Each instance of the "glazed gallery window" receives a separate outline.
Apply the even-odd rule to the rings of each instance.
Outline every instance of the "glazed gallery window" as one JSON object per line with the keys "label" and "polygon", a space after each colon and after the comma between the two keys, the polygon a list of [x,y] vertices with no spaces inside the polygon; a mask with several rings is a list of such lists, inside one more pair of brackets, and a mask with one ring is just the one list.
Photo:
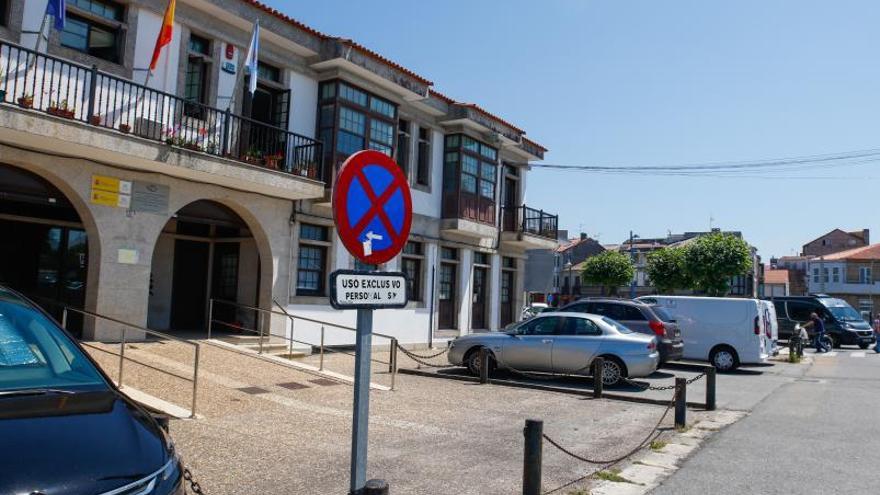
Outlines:
{"label": "glazed gallery window", "polygon": [[[382,98],[344,82],[336,80],[322,83],[319,92],[319,116],[318,129],[320,137],[325,145],[325,157],[334,159],[334,163],[339,163],[355,152],[366,149],[377,150],[390,156],[394,156],[395,144],[399,139],[396,105]],[[410,161],[407,150],[406,162]]]}
{"label": "glazed gallery window", "polygon": [[123,5],[107,0],[71,0],[67,3],[68,7],[67,17],[64,28],[61,34],[61,45],[114,63],[119,63],[122,43],[122,25],[124,18],[125,9]]}
{"label": "glazed gallery window", "polygon": [[211,41],[191,33],[188,44],[188,54],[184,84],[184,99],[189,103],[194,103],[195,105],[187,104],[184,109],[185,113],[190,117],[202,118],[204,113],[203,105],[207,105],[208,91],[208,77],[210,73],[211,51]]}

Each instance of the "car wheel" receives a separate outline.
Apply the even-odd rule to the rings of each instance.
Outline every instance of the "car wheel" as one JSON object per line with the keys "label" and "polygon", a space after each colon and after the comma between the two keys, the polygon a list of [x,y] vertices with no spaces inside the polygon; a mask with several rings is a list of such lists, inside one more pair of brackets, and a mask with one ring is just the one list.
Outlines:
{"label": "car wheel", "polygon": [[859,343],[859,348],[864,350],[869,348],[870,344],[868,343]]}
{"label": "car wheel", "polygon": [[[469,351],[465,359],[465,363],[470,373],[475,376],[480,376],[481,361],[480,356],[480,346]],[[491,352],[487,352],[489,363],[489,371],[492,372],[494,358],[492,356]]]}
{"label": "car wheel", "polygon": [[841,341],[839,337],[832,335],[827,335],[830,340],[833,348],[841,348]]}
{"label": "car wheel", "polygon": [[614,357],[604,357],[604,362],[602,375],[603,386],[615,386],[621,383],[627,375],[626,368],[620,360]]}
{"label": "car wheel", "polygon": [[735,350],[727,346],[722,346],[713,350],[710,359],[711,364],[719,371],[730,371],[736,369],[739,365],[738,357]]}

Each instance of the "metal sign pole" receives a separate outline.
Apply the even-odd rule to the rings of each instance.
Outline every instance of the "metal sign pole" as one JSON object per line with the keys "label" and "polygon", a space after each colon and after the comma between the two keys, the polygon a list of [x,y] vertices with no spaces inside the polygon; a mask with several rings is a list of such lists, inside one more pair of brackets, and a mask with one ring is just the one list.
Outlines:
{"label": "metal sign pole", "polygon": [[352,426],[351,470],[350,495],[359,495],[366,484],[368,433],[369,403],[371,352],[371,338],[373,322],[373,309],[358,309],[357,314],[354,387],[354,404]]}

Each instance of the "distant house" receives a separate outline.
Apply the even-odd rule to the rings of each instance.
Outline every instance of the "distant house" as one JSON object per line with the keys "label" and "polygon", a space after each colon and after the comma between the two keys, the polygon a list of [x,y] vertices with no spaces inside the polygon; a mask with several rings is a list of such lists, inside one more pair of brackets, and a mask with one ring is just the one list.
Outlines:
{"label": "distant house", "polygon": [[770,270],[787,270],[789,273],[788,277],[790,286],[789,289],[791,295],[806,295],[808,290],[807,283],[807,272],[809,263],[813,256],[785,256],[777,258],[770,259]]}
{"label": "distant house", "polygon": [[874,244],[838,252],[810,260],[808,267],[808,292],[813,293],[822,293],[831,295],[845,300],[852,306],[865,314],[871,314],[880,309],[880,276],[877,276],[877,270],[880,270],[880,244]]}
{"label": "distant house", "polygon": [[532,302],[544,302],[551,293],[566,301],[578,297],[580,290],[580,284],[579,271],[575,274],[571,267],[580,264],[589,257],[606,250],[596,241],[583,232],[578,238],[566,239],[568,231],[559,231],[563,238],[559,240],[560,244],[555,250],[533,250],[527,252],[525,289],[528,293]]}
{"label": "distant house", "polygon": [[869,229],[848,232],[838,228],[831,231],[803,245],[802,250],[802,256],[822,256],[869,245],[870,244]]}
{"label": "distant house", "polygon": [[766,269],[764,273],[763,296],[768,298],[791,295],[791,285],[790,281],[791,271],[784,269]]}

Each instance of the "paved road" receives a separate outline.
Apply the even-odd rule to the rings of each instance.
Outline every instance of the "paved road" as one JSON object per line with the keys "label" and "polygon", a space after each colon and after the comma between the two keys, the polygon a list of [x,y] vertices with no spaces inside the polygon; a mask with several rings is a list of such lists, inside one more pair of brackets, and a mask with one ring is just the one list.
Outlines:
{"label": "paved road", "polygon": [[768,494],[853,494],[878,493],[877,478],[880,466],[880,355],[855,349],[842,349],[830,354],[816,356],[800,378],[781,386],[757,405],[749,416],[708,440],[704,446],[684,464],[682,468],[651,493],[655,495],[763,493]]}

